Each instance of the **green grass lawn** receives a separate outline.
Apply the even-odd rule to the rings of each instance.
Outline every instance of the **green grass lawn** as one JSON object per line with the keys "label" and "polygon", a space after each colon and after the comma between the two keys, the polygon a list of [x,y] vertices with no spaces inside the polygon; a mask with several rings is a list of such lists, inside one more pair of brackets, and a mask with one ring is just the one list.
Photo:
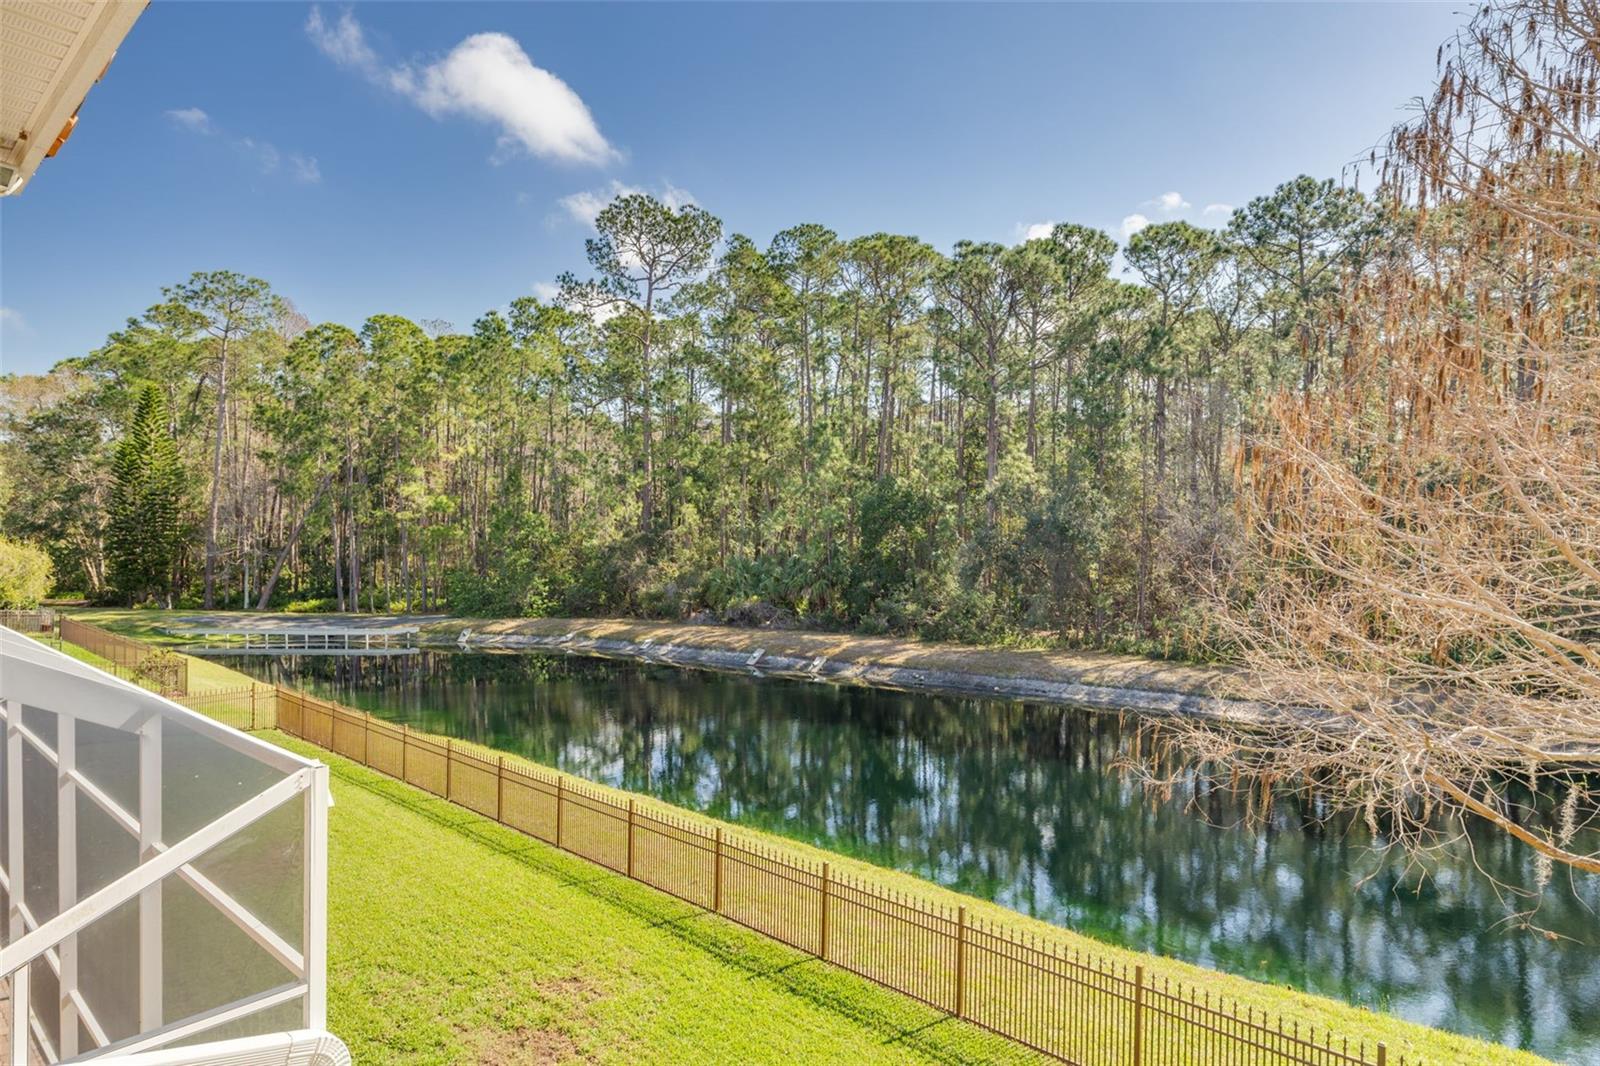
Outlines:
{"label": "green grass lawn", "polygon": [[255,679],[217,663],[202,657],[185,656],[188,661],[188,682],[190,694],[196,694],[250,686],[258,683]]}
{"label": "green grass lawn", "polygon": [[329,1023],[361,1063],[586,1062],[645,1063],[1016,1063],[1045,1061],[1012,1044],[515,832],[283,734],[268,731],[264,738],[331,765],[335,804],[330,814]]}
{"label": "green grass lawn", "polygon": [[[183,655],[187,662],[187,686],[190,696],[250,686],[259,683],[248,676],[201,657]],[[93,653],[83,652],[87,656]]]}
{"label": "green grass lawn", "polygon": [[[260,736],[331,766],[335,804],[330,814],[329,1026],[350,1044],[357,1062],[414,1063],[524,1062],[713,1063],[1045,1062],[1043,1057],[461,808],[274,730]],[[1542,1059],[1259,984],[1258,992],[1278,992],[1300,1021],[1339,1022],[1342,1033],[1389,1039],[1392,1057],[1437,1064],[1536,1063]],[[1216,975],[1229,993],[1250,982]]]}
{"label": "green grass lawn", "polygon": [[[641,810],[655,808],[679,820],[742,837],[812,865],[828,860],[834,872],[942,907],[966,906],[970,917],[1004,926],[1118,965],[1143,966],[1152,981],[1173,980],[1202,996],[1211,996],[1305,1027],[1372,1048],[1379,1042],[1387,1043],[1391,1063],[1467,1066],[1535,1066],[1549,1061],[1529,1053],[1435,1029],[1303,991],[1257,981],[1174,959],[1113,945],[1026,916],[994,902],[957,893],[909,873],[879,867],[865,861],[675,807],[652,798],[585,781],[585,787],[625,804],[631,795]],[[494,830],[524,836],[452,804],[448,809]],[[455,747],[492,759],[502,754],[478,743],[456,739]],[[321,748],[294,740],[295,750],[331,762],[341,758]],[[504,755],[507,767],[527,766],[546,776],[557,772],[515,755]],[[441,802],[428,793],[377,774],[378,779],[429,802]],[[598,867],[588,867],[598,879],[615,877]],[[565,860],[567,854],[547,849]],[[445,737],[433,736],[442,745]]]}
{"label": "green grass lawn", "polygon": [[[259,684],[255,679],[222,665],[200,657],[184,655],[184,659],[188,660],[187,674],[189,694],[194,695],[240,688]],[[113,664],[102,656],[73,644],[62,642],[59,648],[66,654],[101,669],[114,673]]]}
{"label": "green grass lawn", "polygon": [[154,644],[169,645],[188,643],[187,639],[164,632],[164,628],[196,613],[192,610],[105,608],[69,608],[59,612],[80,621]]}
{"label": "green grass lawn", "polygon": [[[150,609],[94,608],[76,608],[59,612],[76,620],[159,647],[176,647],[193,642],[189,638],[164,632],[165,627],[194,612]],[[258,683],[253,678],[201,656],[184,655],[188,662],[189,690],[193,694],[236,688]],[[105,661],[79,649],[72,654],[100,666]]]}

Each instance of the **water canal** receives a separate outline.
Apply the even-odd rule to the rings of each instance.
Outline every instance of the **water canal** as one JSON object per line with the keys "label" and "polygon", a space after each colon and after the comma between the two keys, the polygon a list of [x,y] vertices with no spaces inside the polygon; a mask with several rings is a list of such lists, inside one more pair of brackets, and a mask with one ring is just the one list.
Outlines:
{"label": "water canal", "polygon": [[1547,935],[1506,920],[1511,908],[1492,882],[1531,884],[1531,855],[1504,837],[1483,831],[1421,872],[1397,854],[1380,853],[1360,821],[1325,821],[1304,793],[1283,793],[1266,825],[1241,825],[1236,798],[1195,776],[1171,799],[1157,800],[1114,767],[1134,735],[1130,718],[1070,708],[871,690],[558,655],[428,652],[398,658],[238,657],[223,661],[255,676],[286,682],[422,729],[479,741],[577,775],[894,867],[1110,941],[1312,991],[1574,1062],[1600,1064],[1600,878],[1556,879],[1531,918]]}

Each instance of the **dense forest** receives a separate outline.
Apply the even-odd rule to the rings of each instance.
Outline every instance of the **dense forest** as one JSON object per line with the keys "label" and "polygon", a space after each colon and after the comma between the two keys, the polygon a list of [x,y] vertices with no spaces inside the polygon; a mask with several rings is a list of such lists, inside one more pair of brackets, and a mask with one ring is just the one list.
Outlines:
{"label": "dense forest", "polygon": [[1247,205],[1219,232],[1171,221],[1136,231],[1121,249],[1106,233],[1068,223],[1015,246],[961,241],[946,254],[912,236],[881,233],[847,239],[816,223],[781,231],[763,248],[702,209],[625,195],[599,214],[584,271],[563,277],[553,299],[518,298],[463,330],[379,312],[358,326],[309,323],[263,281],[217,270],[175,284],[97,350],[5,384],[5,530],[49,550],[61,589],[109,601],[264,607],[309,602],[346,610],[448,610],[479,614],[602,613],[810,623],[983,641],[1040,633],[1065,642],[1185,651],[1202,635],[1194,593],[1233,548],[1231,455],[1277,389],[1316,390],[1336,372],[1347,342],[1336,296],[1392,247],[1398,230],[1369,198],[1333,182],[1299,178]]}

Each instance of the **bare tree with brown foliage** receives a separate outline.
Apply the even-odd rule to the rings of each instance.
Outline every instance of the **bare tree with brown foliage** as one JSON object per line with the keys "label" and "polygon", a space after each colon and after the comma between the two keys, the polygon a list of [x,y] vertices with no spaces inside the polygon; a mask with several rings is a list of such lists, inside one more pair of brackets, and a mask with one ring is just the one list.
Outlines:
{"label": "bare tree with brown foliage", "polygon": [[1223,623],[1260,695],[1288,709],[1268,725],[1181,723],[1181,745],[1258,786],[1282,780],[1314,785],[1394,840],[1423,851],[1452,838],[1463,823],[1481,818],[1535,849],[1539,888],[1558,867],[1600,873],[1592,826],[1600,815],[1600,247],[1600,6],[1592,0],[1498,0],[1480,11],[1440,56],[1439,87],[1415,120],[1394,130],[1381,162],[1385,188],[1406,227],[1387,257],[1348,282],[1336,319],[1350,339],[1345,367],[1315,391],[1277,396],[1265,431],[1242,446],[1236,467],[1248,544],[1221,596]]}

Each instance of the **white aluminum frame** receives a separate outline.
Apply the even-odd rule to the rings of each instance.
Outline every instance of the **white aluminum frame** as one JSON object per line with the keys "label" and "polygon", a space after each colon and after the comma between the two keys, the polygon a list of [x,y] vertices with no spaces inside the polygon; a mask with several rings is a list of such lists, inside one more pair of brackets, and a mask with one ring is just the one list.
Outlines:
{"label": "white aluminum frame", "polygon": [[[0,880],[10,899],[5,945],[0,950],[0,975],[11,977],[11,1063],[28,1062],[29,1035],[47,1062],[88,1059],[153,1050],[284,1003],[301,1000],[303,1027],[318,1031],[326,1026],[327,814],[330,802],[327,767],[261,741],[0,627],[0,717],[5,733],[8,840]],[[162,879],[176,875],[287,970],[291,981],[189,1018],[165,1023],[162,999]],[[303,924],[298,950],[193,865],[204,853],[305,792],[303,833]],[[277,770],[285,776],[177,842],[164,841],[161,826],[162,736],[170,721]],[[138,899],[139,1033],[113,1042],[78,986],[77,933],[117,907]],[[42,922],[29,912],[22,889],[26,859],[22,764],[28,746],[56,769],[58,806],[57,863],[60,912]],[[127,810],[76,765],[75,722],[88,721],[138,735],[139,810]],[[77,898],[77,801],[88,800],[138,842],[138,864],[88,897]],[[30,1000],[29,966],[41,956],[60,980],[60,1048],[52,1046]],[[23,705],[57,715],[57,742],[50,745],[23,721]],[[95,1046],[78,1047],[80,1021]]]}

